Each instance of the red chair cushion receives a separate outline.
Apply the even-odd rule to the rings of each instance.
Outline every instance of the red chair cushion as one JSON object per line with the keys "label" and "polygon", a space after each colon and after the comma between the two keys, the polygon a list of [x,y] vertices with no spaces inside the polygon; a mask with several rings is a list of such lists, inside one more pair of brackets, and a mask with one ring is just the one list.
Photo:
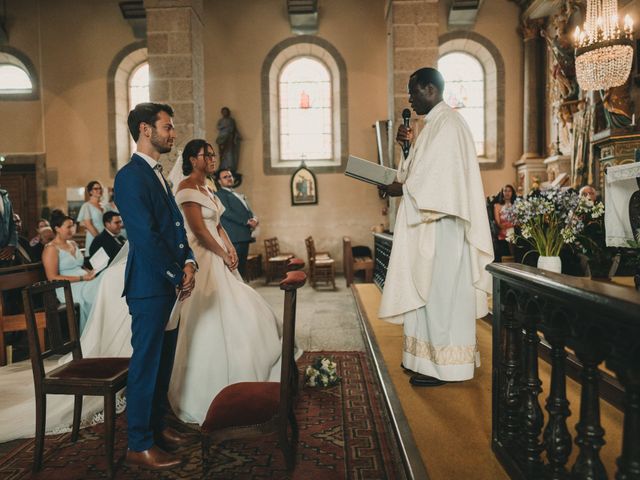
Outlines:
{"label": "red chair cushion", "polygon": [[56,380],[59,379],[69,380],[67,379],[90,379],[107,380],[118,376],[127,371],[130,358],[91,358],[76,360],[62,366],[48,373],[45,378]]}
{"label": "red chair cushion", "polygon": [[305,267],[305,261],[299,258],[295,257],[290,259],[289,260],[287,266],[288,269],[293,270],[299,270]]}
{"label": "red chair cushion", "polygon": [[201,428],[203,432],[212,432],[220,429],[237,426],[246,426],[264,423],[277,414],[280,397],[280,382],[243,382],[227,386],[215,397],[210,406]]}

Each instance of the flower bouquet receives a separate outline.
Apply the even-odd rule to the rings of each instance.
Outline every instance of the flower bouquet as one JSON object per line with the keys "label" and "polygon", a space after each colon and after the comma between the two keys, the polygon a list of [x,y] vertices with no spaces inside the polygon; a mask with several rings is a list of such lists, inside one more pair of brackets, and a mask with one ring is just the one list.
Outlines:
{"label": "flower bouquet", "polygon": [[337,374],[336,363],[329,358],[323,357],[318,357],[313,364],[307,367],[305,371],[305,385],[312,387],[320,386],[323,387],[330,387],[336,385],[340,382],[340,378]]}
{"label": "flower bouquet", "polygon": [[[604,207],[600,201],[595,204],[585,197],[580,196],[574,191],[551,188],[541,192],[536,191],[523,198],[518,198],[512,206],[503,208],[503,215],[505,220],[513,224],[519,231],[519,236],[528,241],[536,252],[540,254],[539,268],[542,262],[550,257],[558,257],[563,246],[574,244],[585,225],[584,221],[586,217],[594,219],[603,215]],[[508,236],[507,240],[513,243],[517,240],[514,232]],[[560,272],[559,258],[553,270]]]}

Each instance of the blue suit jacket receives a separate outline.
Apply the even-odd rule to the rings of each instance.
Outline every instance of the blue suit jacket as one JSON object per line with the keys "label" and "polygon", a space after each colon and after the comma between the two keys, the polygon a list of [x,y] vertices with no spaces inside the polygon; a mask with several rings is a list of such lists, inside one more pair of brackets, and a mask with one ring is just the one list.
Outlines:
{"label": "blue suit jacket", "polygon": [[173,295],[177,286],[181,283],[185,261],[194,258],[188,243],[182,215],[168,186],[166,191],[153,170],[143,158],[134,154],[130,162],[118,171],[115,180],[114,189],[115,201],[128,231],[129,251],[125,273],[124,294],[129,298],[143,298],[164,295]]}
{"label": "blue suit jacket", "polygon": [[251,234],[251,229],[247,223],[248,220],[254,217],[253,212],[245,207],[243,203],[233,193],[221,188],[216,193],[221,202],[224,206],[225,210],[221,218],[221,223],[233,243],[248,242],[252,241]]}

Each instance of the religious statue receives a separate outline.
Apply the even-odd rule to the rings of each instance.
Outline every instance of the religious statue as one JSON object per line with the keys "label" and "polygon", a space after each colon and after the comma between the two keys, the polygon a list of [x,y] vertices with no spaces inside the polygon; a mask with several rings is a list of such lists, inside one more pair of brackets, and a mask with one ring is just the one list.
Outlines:
{"label": "religious statue", "polygon": [[561,102],[576,100],[580,90],[576,79],[574,47],[570,38],[567,25],[575,7],[571,1],[567,1],[562,6],[560,10],[553,18],[553,25],[555,30],[555,34],[552,38],[545,30],[541,30],[541,36],[546,40],[549,51],[553,60],[553,64],[551,68],[551,74],[553,81],[553,85],[557,99]]}
{"label": "religious statue", "polygon": [[239,149],[241,138],[236,125],[235,121],[231,116],[230,109],[224,106],[221,110],[222,117],[218,120],[217,125],[218,134],[216,141],[219,151],[220,166],[219,169],[229,169],[235,175],[237,171],[239,158]]}
{"label": "religious statue", "polygon": [[631,80],[630,77],[624,84],[617,87],[613,87],[605,92],[603,91],[600,92],[603,104],[605,117],[608,128],[624,128],[633,124],[634,118],[633,119],[634,105],[630,93],[630,84]]}

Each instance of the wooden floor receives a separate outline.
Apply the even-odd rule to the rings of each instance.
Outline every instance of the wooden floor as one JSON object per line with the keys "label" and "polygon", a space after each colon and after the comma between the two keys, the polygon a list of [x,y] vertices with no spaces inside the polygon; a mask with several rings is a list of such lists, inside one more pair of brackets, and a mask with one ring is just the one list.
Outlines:
{"label": "wooden floor", "polygon": [[[482,364],[472,381],[450,384],[434,388],[420,388],[411,386],[408,382],[409,378],[400,367],[402,352],[402,326],[391,324],[378,319],[377,313],[381,295],[378,287],[373,284],[356,284],[353,289],[365,330],[370,334],[372,344],[378,355],[378,360],[383,381],[398,414],[400,430],[405,425],[408,431],[404,440],[408,457],[415,451],[420,458],[412,460],[418,473],[414,478],[424,478],[427,473],[430,480],[466,479],[497,480],[509,478],[491,451],[491,326],[481,320],[477,324],[477,335]],[[621,451],[622,413],[601,401],[601,415],[607,443],[601,451],[601,456],[611,479],[615,471],[615,460]],[[575,438],[574,426],[578,419],[579,405],[579,385],[568,378],[567,393],[573,414],[569,421],[570,431]],[[548,393],[550,367],[545,363],[540,361],[540,376],[544,385],[540,400],[542,407]],[[575,444],[569,466],[575,461],[577,450]],[[421,463],[427,471],[421,471]]]}

